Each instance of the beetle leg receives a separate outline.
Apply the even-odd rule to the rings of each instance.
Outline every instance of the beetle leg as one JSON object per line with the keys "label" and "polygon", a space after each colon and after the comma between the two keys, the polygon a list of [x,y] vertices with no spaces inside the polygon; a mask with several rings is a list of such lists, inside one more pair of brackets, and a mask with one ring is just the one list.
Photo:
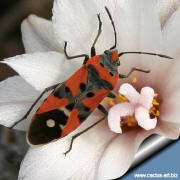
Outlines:
{"label": "beetle leg", "polygon": [[65,155],[71,151],[74,140],[79,136],[87,131],[93,127],[98,124],[106,118],[108,113],[104,107],[100,104],[99,104],[97,108],[105,115],[99,120],[87,128],[82,131],[78,133],[73,136],[72,137],[70,145],[68,150],[64,153]]}
{"label": "beetle leg", "polygon": [[131,72],[137,71],[141,72],[148,73],[151,71],[149,70],[145,70],[138,68],[135,67],[131,68],[131,69],[127,75],[119,74],[119,78],[127,78],[133,73]]}
{"label": "beetle leg", "polygon": [[11,129],[15,126],[22,121],[27,118],[27,117],[30,113],[34,107],[41,98],[45,93],[56,88],[57,86],[62,84],[63,83],[59,83],[54,85],[53,85],[45,89],[35,101],[31,106],[27,112],[21,119],[17,121],[10,127],[9,128]]}
{"label": "beetle leg", "polygon": [[82,57],[85,57],[83,64],[87,64],[86,63],[89,58],[89,56],[85,54],[77,55],[73,56],[69,56],[67,53],[67,42],[65,41],[64,49],[64,53],[66,57],[66,58],[70,60],[71,59]]}

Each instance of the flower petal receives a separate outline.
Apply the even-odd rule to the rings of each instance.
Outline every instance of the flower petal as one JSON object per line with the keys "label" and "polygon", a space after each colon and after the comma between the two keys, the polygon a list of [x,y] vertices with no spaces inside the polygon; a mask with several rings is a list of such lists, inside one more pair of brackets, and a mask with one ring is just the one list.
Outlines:
{"label": "flower petal", "polygon": [[167,138],[171,139],[175,139],[179,138],[180,134],[180,123],[167,122],[161,119],[157,121],[159,122],[158,123],[157,126],[154,131],[157,134],[159,134],[166,137]]}
{"label": "flower petal", "polygon": [[174,92],[179,91],[180,87],[180,76],[178,76],[179,71],[180,67],[180,62],[179,60],[180,56],[175,60],[173,61],[167,70],[166,72],[165,70],[164,76],[161,80],[161,86],[157,87],[159,88],[159,92],[161,92],[163,98],[164,97],[168,97],[172,95],[170,94],[176,93]]}
{"label": "flower petal", "polygon": [[52,26],[52,22],[42,18],[38,17],[35,15],[31,15],[26,19],[24,20],[21,27],[23,44],[24,44],[26,53],[43,52],[52,51],[56,51],[63,52],[63,47],[60,47],[55,37]]}
{"label": "flower petal", "polygon": [[112,179],[117,178],[121,176],[126,173],[126,172],[129,168],[131,164],[135,154],[139,146],[142,142],[144,139],[153,134],[159,134],[172,139],[176,139],[179,137],[180,127],[176,124],[165,122],[160,120],[159,122],[158,120],[158,125],[155,129],[147,131],[142,130],[132,131],[127,132],[122,135],[118,136],[112,141],[110,141],[109,146],[107,146],[99,165],[98,178],[97,177],[98,180],[105,179]]}
{"label": "flower petal", "polygon": [[[173,54],[168,54],[166,50],[163,50],[162,35],[157,13],[157,4],[153,0],[147,1],[131,0],[124,2],[128,5],[122,7],[123,9],[118,8],[116,18],[120,20],[114,23],[117,24],[118,40],[119,44],[117,49],[120,51],[144,51],[171,55]],[[157,81],[161,82],[161,75],[164,74],[164,69],[167,69],[172,62],[159,57],[147,55],[142,55],[128,54],[121,57],[120,56],[120,60],[122,60],[122,64],[119,69],[122,74],[127,74],[132,67],[138,67],[142,69],[150,70],[152,72],[148,73],[134,72],[133,75],[136,75],[138,79],[142,79],[141,80],[140,84],[148,85],[152,84],[153,81],[157,82]],[[158,43],[154,46],[154,42]],[[142,15],[146,13],[146,16]],[[157,72],[159,76],[157,78]]]}
{"label": "flower petal", "polygon": [[112,131],[116,133],[122,133],[120,121],[121,121],[121,117],[129,115],[132,115],[134,113],[134,109],[132,105],[130,103],[124,102],[126,103],[123,103],[115,105],[109,110],[108,115],[108,125],[111,130]]}
{"label": "flower petal", "polygon": [[[97,117],[101,117],[102,115],[98,110],[93,112],[93,113],[80,127],[64,138],[52,143],[39,147],[35,147],[30,149],[26,155],[21,167],[19,174],[19,178],[23,177],[27,180],[31,180],[35,179],[42,180],[47,180],[51,179],[56,180],[63,179],[67,179],[73,176],[78,174],[77,173],[81,168],[83,170],[80,175],[84,177],[88,176],[89,169],[88,168],[95,167],[97,162],[101,156],[107,143],[115,136],[112,132],[108,131],[108,127],[105,123],[97,125],[80,136],[76,139],[73,144],[72,149],[69,154],[65,155],[63,154],[69,147],[72,136],[90,126],[89,125],[94,123],[98,120]],[[82,168],[87,168],[86,170]]]}
{"label": "flower petal", "polygon": [[136,104],[138,102],[140,95],[133,86],[127,83],[123,83],[125,84],[122,84],[119,90],[119,93],[125,96],[129,101],[130,102],[133,104]]}
{"label": "flower petal", "polygon": [[105,151],[102,157],[99,165],[98,176],[97,180],[108,179],[114,179],[119,177],[123,175],[129,168],[133,160],[135,154],[139,146],[145,138],[152,134],[149,132],[144,133],[144,130],[141,131],[131,131],[127,132],[122,135],[119,135],[110,142]]}
{"label": "flower petal", "polygon": [[69,50],[71,54],[80,54],[85,53],[89,55],[90,49],[97,34],[98,28],[98,22],[97,13],[100,13],[101,18],[102,22],[102,32],[96,46],[97,53],[102,53],[106,49],[110,48],[114,42],[114,34],[112,26],[108,16],[104,9],[105,5],[112,7],[116,3],[112,0],[109,1],[105,0],[98,1],[94,0],[89,1],[87,0],[75,0],[77,1],[69,0],[64,1],[62,0],[55,0],[53,10],[53,17],[52,19],[55,32],[58,40],[62,45],[63,41],[68,41],[69,45]]}
{"label": "flower petal", "polygon": [[[118,49],[122,51],[153,51],[157,52],[161,50],[161,44],[162,38],[160,25],[157,12],[157,5],[155,1],[151,0],[147,1],[141,0],[129,0],[124,2],[124,4],[122,8],[117,7],[114,15],[115,22],[116,27],[118,34],[118,41],[117,39],[118,45]],[[120,5],[121,1],[119,1]]]}
{"label": "flower petal", "polygon": [[135,117],[137,121],[139,126],[140,126],[146,130],[150,130],[155,128],[157,123],[157,119],[156,117],[152,119],[150,118],[149,113],[147,109],[143,107],[139,107],[135,109]]}
{"label": "flower petal", "polygon": [[[19,76],[15,76],[5,80],[0,83],[0,97],[1,95],[0,102],[0,124],[9,127],[15,122],[22,118],[28,110],[35,100],[39,94],[39,92],[34,90],[33,88],[20,77]],[[27,127],[29,120],[28,122],[29,119],[20,123],[15,127],[18,129],[25,130]]]}
{"label": "flower petal", "polygon": [[65,60],[64,55],[59,53],[53,52],[49,52],[45,53],[41,53],[27,54],[16,56],[11,58],[5,59],[4,63],[8,64],[10,66],[14,69],[29,83],[38,90],[41,91],[50,86],[54,84],[59,83],[64,81],[74,72],[81,66],[82,61],[79,59],[71,61]]}
{"label": "flower petal", "polygon": [[168,21],[166,25],[163,30],[164,43],[165,45],[167,54],[172,54],[175,59],[179,54],[180,56],[179,48],[180,50],[180,39],[179,35],[180,29],[180,20],[179,22],[180,16],[180,11],[178,11],[180,10],[176,11]]}
{"label": "flower petal", "polygon": [[158,2],[159,16],[162,28],[163,26],[164,28],[164,26],[169,19],[173,14],[174,13],[178,10],[180,3],[180,1],[178,0],[165,0],[167,1],[162,0],[158,0]]}
{"label": "flower petal", "polygon": [[161,113],[160,117],[165,121],[175,123],[179,123],[180,125],[180,100],[179,102],[180,96],[180,92],[178,88],[177,91],[174,92],[166,96],[164,96],[164,100],[160,107],[160,111]]}
{"label": "flower petal", "polygon": [[141,90],[139,101],[139,103],[143,105],[145,108],[150,109],[152,107],[152,103],[154,96],[154,90],[152,88],[148,87],[143,87]]}

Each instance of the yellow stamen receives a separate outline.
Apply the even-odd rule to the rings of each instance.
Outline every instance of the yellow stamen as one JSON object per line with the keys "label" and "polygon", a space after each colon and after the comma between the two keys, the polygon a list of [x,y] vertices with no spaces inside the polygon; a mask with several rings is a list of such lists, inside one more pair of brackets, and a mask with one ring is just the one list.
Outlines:
{"label": "yellow stamen", "polygon": [[153,105],[158,106],[159,106],[159,102],[156,101],[156,99],[153,99]]}
{"label": "yellow stamen", "polygon": [[124,96],[120,94],[117,94],[116,96],[118,99],[119,97],[122,102],[126,102],[127,100],[128,99]]}
{"label": "yellow stamen", "polygon": [[134,124],[135,123],[136,123],[134,116],[133,115],[131,116],[127,116],[126,118],[126,122],[128,126],[133,126]]}
{"label": "yellow stamen", "polygon": [[105,103],[109,103],[109,99],[105,98],[104,101]]}
{"label": "yellow stamen", "polygon": [[132,83],[136,83],[137,82],[137,78],[136,77],[132,77]]}
{"label": "yellow stamen", "polygon": [[128,127],[129,126],[132,126],[132,123],[131,122],[127,122]]}
{"label": "yellow stamen", "polygon": [[99,124],[102,125],[104,124],[104,121],[100,121]]}
{"label": "yellow stamen", "polygon": [[159,117],[160,115],[160,111],[157,110],[156,113],[156,117]]}
{"label": "yellow stamen", "polygon": [[106,98],[105,97],[104,102],[110,104],[111,105],[115,105],[116,104],[113,100],[112,98]]}
{"label": "yellow stamen", "polygon": [[158,93],[156,93],[155,92],[154,97],[157,97],[158,95]]}
{"label": "yellow stamen", "polygon": [[153,106],[150,110],[149,108],[149,112],[151,115],[152,112],[156,110],[157,109]]}

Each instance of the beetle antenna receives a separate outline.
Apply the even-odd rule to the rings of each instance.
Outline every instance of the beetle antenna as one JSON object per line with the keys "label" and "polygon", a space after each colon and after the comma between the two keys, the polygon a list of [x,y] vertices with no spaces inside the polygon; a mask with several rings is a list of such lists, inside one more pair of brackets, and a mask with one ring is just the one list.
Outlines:
{"label": "beetle antenna", "polygon": [[119,53],[118,57],[119,55],[119,57],[125,54],[144,54],[158,56],[163,58],[174,59],[172,57],[165,55],[153,53],[143,52],[123,52]]}
{"label": "beetle antenna", "polygon": [[111,21],[111,23],[113,27],[115,40],[115,44],[109,49],[111,50],[116,48],[117,40],[117,36],[115,27],[114,22],[110,13],[107,7],[105,5],[105,9]]}

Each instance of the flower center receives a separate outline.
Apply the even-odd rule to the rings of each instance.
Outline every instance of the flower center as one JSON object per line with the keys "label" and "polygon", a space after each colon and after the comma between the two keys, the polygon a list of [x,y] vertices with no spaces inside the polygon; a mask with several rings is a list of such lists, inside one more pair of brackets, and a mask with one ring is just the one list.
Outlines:
{"label": "flower center", "polygon": [[159,106],[160,106],[160,102],[158,102],[157,98],[158,100],[158,94],[156,93],[155,92],[154,97],[152,103],[153,105],[149,110],[150,117],[152,118],[157,117],[157,119],[160,115]]}
{"label": "flower center", "polygon": [[[127,83],[125,83],[121,85],[121,86],[118,94],[115,94],[117,98],[105,98],[104,101],[106,103],[110,106],[110,108],[108,116],[108,123],[111,130],[117,133],[121,133],[122,131],[121,129],[125,130],[134,128],[139,126],[145,129],[145,130],[149,130],[155,128],[157,121],[157,120],[160,115],[160,113],[159,109],[160,103],[158,98],[158,94],[154,92],[154,90],[150,87],[143,87],[140,92],[136,91],[136,89],[131,85]],[[136,83],[137,79],[133,76],[132,83]],[[118,123],[116,122],[119,121]]]}

